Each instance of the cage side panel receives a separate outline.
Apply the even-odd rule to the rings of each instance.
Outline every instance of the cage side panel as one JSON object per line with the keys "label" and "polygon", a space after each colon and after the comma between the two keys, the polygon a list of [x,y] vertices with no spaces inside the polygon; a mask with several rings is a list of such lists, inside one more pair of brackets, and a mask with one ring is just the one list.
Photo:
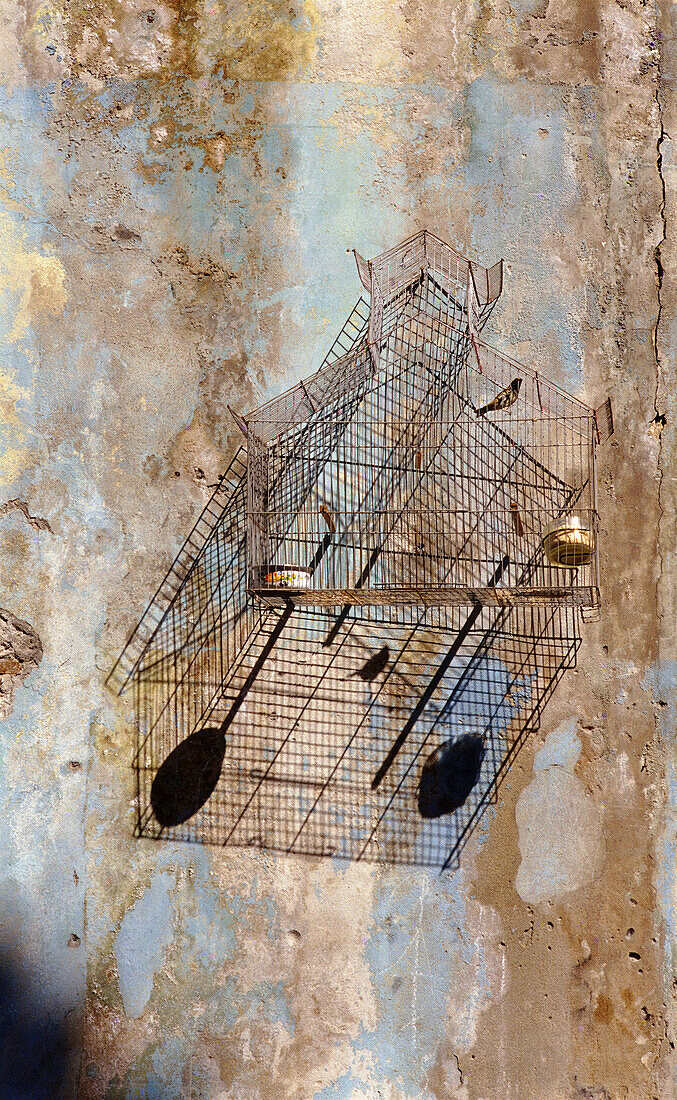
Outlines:
{"label": "cage side panel", "polygon": [[383,293],[376,273],[372,266],[371,279],[371,306],[369,326],[369,337],[368,344],[373,370],[378,371],[380,363],[380,348],[383,323],[384,302]]}
{"label": "cage side panel", "polygon": [[[459,352],[459,341],[453,327],[434,328],[419,309],[414,320],[407,317],[387,336],[385,369],[370,381],[358,408],[328,462],[315,463],[317,453],[326,454],[318,442],[324,424],[318,417],[303,452],[309,469],[316,469],[317,483],[300,512],[290,506],[294,495],[277,492],[271,506],[279,528],[289,534],[277,555],[302,563],[314,560],[329,531],[333,538],[315,569],[313,588],[346,588],[357,581],[372,555],[380,553],[387,532],[424,473],[441,441],[434,412],[441,407]],[[284,465],[282,440],[274,447],[276,467]]]}
{"label": "cage side panel", "polygon": [[308,422],[329,403],[360,388],[367,376],[373,372],[373,365],[368,353],[366,342],[362,343],[341,358],[332,360],[323,369],[294,387],[278,398],[262,406],[247,418],[250,429],[264,442],[272,442],[280,436]]}
{"label": "cage side panel", "polygon": [[269,471],[270,493],[269,516],[269,550],[271,561],[277,564],[295,564],[314,573],[319,564],[325,537],[333,521],[330,513],[331,497],[321,489],[325,482],[325,469],[337,452],[345,435],[349,431],[363,398],[365,382],[372,376],[367,348],[363,344],[359,350],[360,382],[324,406],[311,421],[280,437],[269,447]]}
{"label": "cage side panel", "polygon": [[401,291],[418,277],[426,262],[424,234],[420,234],[375,258],[371,263],[372,276],[377,282],[384,299],[387,300]]}
{"label": "cage side panel", "polygon": [[135,714],[138,732],[136,763],[146,812],[140,819],[140,831],[152,836],[158,827],[150,812],[150,785],[157,769],[173,749],[203,725],[214,702],[221,694],[241,659],[246,640],[260,614],[248,598],[246,588],[246,487],[243,479],[240,492],[215,528],[177,594],[133,677]]}
{"label": "cage side panel", "polygon": [[244,448],[239,448],[233,457],[227,470],[198,518],[175,559],[143,613],[109,675],[107,682],[115,686],[120,694],[125,690],[157,631],[161,626],[178,591],[199,558],[216,525],[236,507],[246,478],[246,453]]}

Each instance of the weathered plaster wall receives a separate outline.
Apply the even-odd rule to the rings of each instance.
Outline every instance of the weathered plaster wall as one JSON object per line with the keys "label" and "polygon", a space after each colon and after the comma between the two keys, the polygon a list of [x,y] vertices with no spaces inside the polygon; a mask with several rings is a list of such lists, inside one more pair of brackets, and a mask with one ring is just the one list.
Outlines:
{"label": "weathered plaster wall", "polygon": [[[674,260],[675,7],[667,0],[437,0],[371,1],[181,0],[5,0],[1,13],[0,247],[2,459],[0,524],[2,608],[37,633],[31,668],[8,652],[0,689],[14,695],[13,713],[0,726],[3,829],[0,974],[7,1041],[2,1089],[10,1097],[442,1100],[647,1100],[677,1096],[674,1038],[677,810],[673,380],[675,339]],[[358,295],[349,247],[371,256],[424,224],[439,229],[462,251],[487,262],[507,259],[505,299],[491,322],[492,340],[594,403],[613,393],[617,433],[600,457],[604,613],[600,623],[586,626],[579,666],[559,687],[536,742],[527,746],[455,873],[443,875],[135,841],[129,714],[103,686],[104,676],[237,443],[225,402],[245,410],[313,368]]]}

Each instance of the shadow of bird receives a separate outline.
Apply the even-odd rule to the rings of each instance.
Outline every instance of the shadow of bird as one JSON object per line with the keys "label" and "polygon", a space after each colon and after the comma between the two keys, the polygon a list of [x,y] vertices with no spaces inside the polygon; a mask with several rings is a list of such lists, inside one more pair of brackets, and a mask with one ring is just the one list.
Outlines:
{"label": "shadow of bird", "polygon": [[501,411],[510,407],[516,402],[519,394],[522,382],[522,378],[515,378],[506,388],[498,393],[492,401],[476,410],[476,416],[483,416],[489,412]]}
{"label": "shadow of bird", "polygon": [[220,778],[226,744],[225,735],[220,729],[206,728],[192,734],[177,746],[164,761],[156,774],[151,787],[151,803],[156,819],[162,827],[176,826],[188,820],[202,807],[213,792]]}
{"label": "shadow of bird", "polygon": [[368,659],[361,669],[348,675],[352,677],[358,677],[367,683],[372,680],[384,670],[387,665],[390,658],[390,651],[388,646],[384,645],[378,652]]}
{"label": "shadow of bird", "polygon": [[330,510],[326,504],[322,504],[319,510],[325,522],[330,533],[336,533],[336,526]]}
{"label": "shadow of bird", "polygon": [[440,745],[427,759],[422,769],[418,793],[418,806],[421,816],[426,819],[433,819],[455,811],[463,805],[478,781],[486,750],[483,737],[466,733],[458,738],[449,740]]}

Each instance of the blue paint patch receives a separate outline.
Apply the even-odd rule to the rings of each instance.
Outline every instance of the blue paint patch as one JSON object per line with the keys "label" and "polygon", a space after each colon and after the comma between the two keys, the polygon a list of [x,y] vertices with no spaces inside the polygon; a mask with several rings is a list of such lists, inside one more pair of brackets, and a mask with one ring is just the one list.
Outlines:
{"label": "blue paint patch", "polygon": [[143,1014],[152,992],[155,973],[163,963],[166,950],[173,938],[173,913],[170,897],[170,891],[173,884],[171,876],[162,874],[155,876],[145,895],[126,912],[114,942],[114,951],[117,963],[120,991],[126,1015],[131,1018],[138,1018]]}
{"label": "blue paint patch", "polygon": [[490,984],[483,965],[481,943],[464,935],[468,920],[465,898],[468,886],[462,873],[440,880],[425,873],[394,872],[379,878],[374,901],[372,931],[365,951],[372,975],[372,986],[379,1013],[378,1024],[373,1031],[361,1033],[353,1048],[367,1052],[375,1077],[413,1096],[419,1096],[436,1056],[440,1040],[449,1027],[448,1002],[451,982],[462,963],[471,968],[472,976],[465,1013],[457,1022],[456,1044],[459,1050],[472,1046],[477,1017],[490,995]]}
{"label": "blue paint patch", "polygon": [[535,16],[543,10],[543,5],[542,0],[510,0],[510,5],[522,18]]}
{"label": "blue paint patch", "polygon": [[237,945],[236,920],[233,910],[229,904],[224,903],[223,894],[208,881],[198,879],[194,880],[194,911],[186,918],[181,935],[188,937],[189,956],[197,961],[208,973],[223,965],[224,961],[235,952]]}
{"label": "blue paint patch", "polygon": [[358,1094],[365,1087],[365,1082],[361,1081],[350,1072],[341,1076],[338,1080],[316,1092],[313,1097],[313,1100],[353,1100],[356,1093]]}
{"label": "blue paint patch", "polygon": [[572,772],[579,758],[582,746],[576,732],[577,724],[575,717],[562,723],[550,733],[542,747],[536,752],[533,765],[533,773],[558,765]]}
{"label": "blue paint patch", "polygon": [[[539,366],[539,359],[546,356],[555,379],[570,388],[583,386],[582,351],[579,317],[586,316],[585,286],[563,286],[561,279],[553,277],[553,242],[559,241],[567,210],[581,204],[573,160],[565,154],[571,147],[571,106],[566,88],[539,89],[538,101],[528,80],[506,84],[484,76],[470,84],[462,114],[473,131],[468,159],[451,177],[463,194],[473,195],[472,244],[480,257],[503,256],[520,276],[510,293],[518,295],[515,327],[497,342],[519,359],[517,344],[526,340],[535,350],[533,365]],[[578,96],[577,109],[582,114],[581,123],[594,138],[601,124],[598,96],[594,89],[587,89]],[[544,107],[543,91],[551,97]]]}

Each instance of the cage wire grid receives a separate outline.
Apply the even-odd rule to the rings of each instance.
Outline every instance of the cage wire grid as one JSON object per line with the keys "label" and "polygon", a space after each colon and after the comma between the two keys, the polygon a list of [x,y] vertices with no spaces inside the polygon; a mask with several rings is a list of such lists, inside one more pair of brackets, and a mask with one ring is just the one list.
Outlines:
{"label": "cage wire grid", "polygon": [[[501,271],[469,264],[431,234],[423,234],[369,264],[356,256],[372,305],[360,298],[316,375],[239,421],[247,437],[115,664],[110,682],[131,699],[136,736],[137,836],[440,867],[452,864],[527,736],[538,729],[544,707],[563,673],[574,665],[580,641],[577,605],[594,606],[598,596],[596,554],[589,567],[564,572],[549,565],[541,548],[543,524],[574,509],[596,528],[594,452],[599,430],[594,413],[539,375],[488,346],[478,336],[501,290]],[[225,754],[214,792],[190,819],[169,829],[161,827],[153,813],[151,786],[163,762],[205,727],[225,735]],[[462,807],[430,820],[420,814],[420,787],[426,764],[441,749],[468,733],[483,745],[479,776]],[[261,591],[261,563],[284,560],[306,565],[311,589],[290,594]],[[489,416],[477,412],[516,376],[523,379],[518,402]],[[363,663],[386,646],[388,658],[378,677],[360,679]]]}
{"label": "cage wire grid", "polygon": [[[211,798],[193,818],[164,835],[195,842],[254,847],[296,853],[439,866],[458,852],[471,823],[496,792],[509,760],[528,734],[537,729],[544,704],[565,668],[573,666],[580,641],[575,611],[570,608],[485,608],[449,662],[445,662],[464,623],[466,609],[452,608],[445,628],[431,627],[423,614],[416,625],[379,621],[378,645],[388,644],[392,657],[387,673],[376,684],[366,684],[354,675],[374,648],[374,622],[346,622],[329,648],[324,646],[336,617],[320,609],[269,610],[259,617],[228,680],[207,715],[200,713],[197,695],[192,699],[155,664],[137,675],[136,711],[141,740],[136,764],[140,811],[137,832],[154,838],[164,834],[151,814],[150,791],[159,764],[176,746],[179,725],[225,728],[227,747],[221,778]],[[479,780],[463,807],[454,814],[425,822],[418,813],[416,792],[421,766],[433,751],[460,732],[477,734],[485,740],[486,752]],[[371,786],[397,735],[408,728],[407,741],[376,791]],[[182,706],[163,706],[168,690]],[[427,690],[442,669],[433,691]]]}

